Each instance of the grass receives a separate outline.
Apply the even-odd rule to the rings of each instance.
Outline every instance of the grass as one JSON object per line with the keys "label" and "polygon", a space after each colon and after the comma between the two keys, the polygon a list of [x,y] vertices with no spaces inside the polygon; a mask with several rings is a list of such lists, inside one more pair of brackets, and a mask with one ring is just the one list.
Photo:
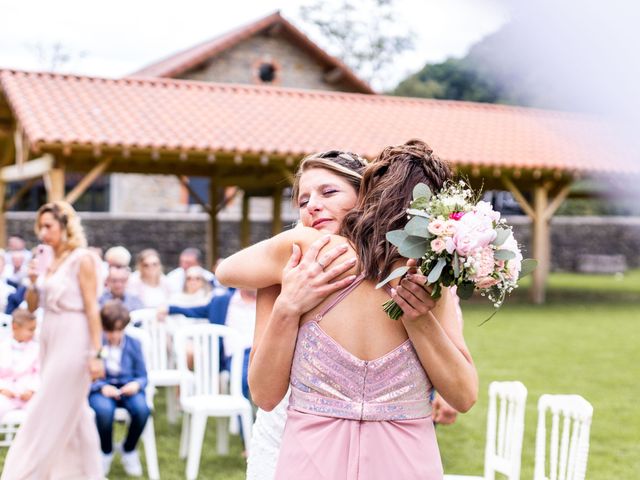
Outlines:
{"label": "grass", "polygon": [[[527,282],[487,324],[478,326],[493,310],[482,303],[463,303],[465,319],[465,336],[478,368],[481,382],[478,402],[470,412],[460,416],[454,425],[438,428],[437,433],[446,473],[482,474],[483,468],[488,384],[494,380],[521,380],[529,390],[522,462],[522,479],[532,479],[537,398],[544,393],[578,393],[592,403],[594,410],[587,477],[594,479],[635,479],[640,471],[640,444],[636,441],[640,419],[637,384],[640,373],[640,271],[633,271],[623,277],[556,273],[550,276],[548,302],[545,306],[533,306],[525,302]],[[209,420],[200,467],[200,479],[244,479],[245,462],[241,455],[242,446],[238,436],[231,436],[230,456],[219,457],[215,451],[215,421]],[[170,480],[184,478],[185,462],[178,458],[180,425],[169,425],[166,420],[163,391],[156,398],[156,413],[155,422],[161,477]],[[111,479],[126,478],[117,458],[110,474]],[[6,449],[0,449],[0,463],[4,460]],[[115,436],[122,438],[120,427]]]}

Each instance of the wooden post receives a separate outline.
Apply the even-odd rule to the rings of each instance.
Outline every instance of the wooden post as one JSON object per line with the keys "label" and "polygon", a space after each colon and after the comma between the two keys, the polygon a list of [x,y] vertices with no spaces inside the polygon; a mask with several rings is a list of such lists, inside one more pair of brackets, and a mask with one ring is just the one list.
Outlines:
{"label": "wooden post", "polygon": [[240,228],[240,244],[242,249],[249,246],[250,238],[250,221],[249,217],[250,203],[250,197],[246,191],[244,191],[242,201],[242,216]]}
{"label": "wooden post", "polygon": [[535,214],[533,221],[533,257],[538,260],[538,265],[533,274],[533,279],[531,291],[531,299],[534,304],[543,304],[545,300],[545,291],[546,283],[549,271],[550,253],[550,244],[551,240],[549,224],[549,220],[545,214],[548,204],[548,185],[536,184],[533,191],[534,195],[534,203],[533,207]]}
{"label": "wooden post", "polygon": [[[218,260],[218,232],[219,228],[217,216],[217,209],[211,207],[207,212],[209,215],[209,219],[207,233],[207,265],[213,267],[214,263]],[[209,192],[209,205],[212,206],[216,205],[218,191],[216,179],[215,177],[210,177]]]}
{"label": "wooden post", "polygon": [[65,196],[65,172],[64,163],[56,162],[55,166],[49,172],[45,174],[45,187],[47,190],[47,201],[49,202],[63,200]]}
{"label": "wooden post", "polygon": [[80,197],[95,181],[100,175],[102,175],[111,163],[111,158],[107,158],[99,163],[81,179],[79,183],[66,195],[65,200],[66,201],[71,204],[75,203]]}
{"label": "wooden post", "polygon": [[278,234],[282,231],[282,189],[276,186],[273,196],[272,221],[272,235],[274,236]]}

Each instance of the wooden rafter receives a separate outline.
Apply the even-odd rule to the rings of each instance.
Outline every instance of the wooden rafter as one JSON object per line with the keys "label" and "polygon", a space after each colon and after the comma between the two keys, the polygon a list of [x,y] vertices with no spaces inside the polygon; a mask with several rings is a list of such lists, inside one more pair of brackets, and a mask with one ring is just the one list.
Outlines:
{"label": "wooden rafter", "polygon": [[65,201],[71,204],[75,203],[80,197],[95,181],[98,177],[104,173],[111,163],[111,158],[106,158],[89,171],[81,180],[65,197]]}
{"label": "wooden rafter", "polygon": [[196,200],[202,207],[207,214],[212,215],[211,201],[210,203],[205,202],[202,198],[192,187],[189,182],[188,177],[181,175],[177,175],[178,179],[180,182]]}
{"label": "wooden rafter", "polygon": [[514,183],[507,177],[502,176],[503,183],[514,197],[525,213],[533,220],[535,220],[536,214],[535,210],[526,199]]}
{"label": "wooden rafter", "polygon": [[27,192],[31,190],[31,189],[38,179],[37,178],[33,178],[26,181],[16,193],[8,200],[4,206],[3,210],[6,211],[11,210],[20,200]]}

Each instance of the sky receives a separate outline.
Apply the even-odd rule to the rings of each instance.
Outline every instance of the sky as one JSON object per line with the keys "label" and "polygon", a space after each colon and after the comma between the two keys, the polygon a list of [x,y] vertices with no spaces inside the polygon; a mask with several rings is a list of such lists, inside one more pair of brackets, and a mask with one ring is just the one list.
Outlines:
{"label": "sky", "polygon": [[[0,0],[0,11],[4,17],[0,31],[0,68],[35,70],[51,70],[51,53],[55,44],[61,44],[70,55],[70,60],[55,71],[106,77],[121,77],[168,55],[265,16],[277,10],[307,34],[312,34],[299,17],[299,6],[310,1],[276,0],[235,0],[231,2],[196,0],[114,0],[97,2],[93,0]],[[399,58],[385,77],[385,87],[389,88],[408,75],[422,68],[426,62],[438,62],[452,56],[463,56],[470,46],[508,21],[509,13],[500,0],[395,0],[398,25],[407,25],[415,34],[415,49]],[[322,46],[322,38],[312,38]],[[44,61],[38,51],[46,52]]]}

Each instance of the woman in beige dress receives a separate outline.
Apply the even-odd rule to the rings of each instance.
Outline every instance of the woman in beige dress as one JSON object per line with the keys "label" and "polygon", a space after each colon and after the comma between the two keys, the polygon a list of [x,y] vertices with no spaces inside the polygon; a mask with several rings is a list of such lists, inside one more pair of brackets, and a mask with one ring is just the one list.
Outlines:
{"label": "woman in beige dress", "polygon": [[98,435],[87,397],[91,380],[103,376],[104,367],[98,353],[101,346],[101,330],[97,300],[97,258],[86,249],[86,241],[78,215],[67,202],[52,202],[44,205],[38,210],[35,229],[43,246],[39,247],[41,251],[30,266],[29,274],[32,284],[25,294],[29,309],[33,311],[40,305],[45,313],[40,337],[42,386],[34,397],[25,421],[20,428],[7,455],[1,480],[35,480],[74,479],[91,480],[103,478]]}

